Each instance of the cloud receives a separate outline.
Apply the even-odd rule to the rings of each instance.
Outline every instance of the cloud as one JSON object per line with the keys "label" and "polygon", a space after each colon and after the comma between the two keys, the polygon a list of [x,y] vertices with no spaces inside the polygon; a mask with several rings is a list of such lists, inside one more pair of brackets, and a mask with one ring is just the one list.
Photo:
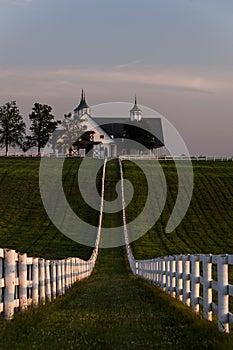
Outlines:
{"label": "cloud", "polygon": [[[87,101],[91,104],[115,101],[124,101],[132,99],[135,91],[138,95],[139,103],[145,104],[167,116],[170,121],[174,122],[181,134],[185,136],[190,145],[193,154],[212,153],[228,155],[232,149],[232,120],[231,116],[233,105],[232,97],[233,93],[232,67],[205,68],[176,67],[168,68],[164,66],[156,66],[152,67],[140,65],[125,67],[108,66],[44,68],[5,69],[0,68],[1,83],[0,88],[0,105],[10,100],[16,100],[20,110],[26,121],[32,107],[35,102],[47,103],[53,107],[54,114],[59,120],[66,113],[72,110],[79,102],[81,87],[87,91]],[[216,144],[216,136],[222,138],[222,142]]]}
{"label": "cloud", "polygon": [[11,5],[23,5],[28,4],[32,2],[32,0],[0,0],[0,4],[3,3]]}
{"label": "cloud", "polygon": [[114,66],[71,67],[49,68],[0,69],[1,82],[0,87],[0,105],[10,100],[17,100],[26,116],[35,101],[47,103],[53,106],[57,115],[62,115],[68,111],[78,103],[82,86],[92,98],[89,102],[93,104],[102,102],[117,101],[115,100],[128,101],[132,97],[135,92],[146,102],[156,109],[158,101],[164,101],[166,111],[167,106],[167,101],[173,101],[174,106],[188,100],[192,105],[191,109],[199,105],[194,101],[200,101],[206,105],[204,101],[222,100],[223,101],[232,101],[233,89],[233,81],[229,72],[216,70],[211,72],[192,71],[187,69],[176,68],[169,70],[164,67],[148,67],[137,64],[137,70],[135,66],[127,69]]}
{"label": "cloud", "polygon": [[160,69],[156,70],[146,69],[140,67],[127,70],[108,66],[110,67],[82,67],[51,69],[14,69],[12,70],[0,69],[1,82],[0,93],[3,96],[9,96],[13,94],[17,96],[26,96],[34,94],[47,94],[51,96],[62,94],[82,86],[101,85],[123,86],[122,85],[139,87],[140,86],[164,90],[172,90],[202,94],[212,94],[224,90],[233,89],[233,83],[231,79],[225,79],[224,76],[220,78],[215,76],[179,71],[168,71]]}
{"label": "cloud", "polygon": [[120,64],[115,66],[115,69],[124,69],[135,66],[136,65],[140,64],[144,61],[142,60],[133,60],[133,61],[126,63]]}

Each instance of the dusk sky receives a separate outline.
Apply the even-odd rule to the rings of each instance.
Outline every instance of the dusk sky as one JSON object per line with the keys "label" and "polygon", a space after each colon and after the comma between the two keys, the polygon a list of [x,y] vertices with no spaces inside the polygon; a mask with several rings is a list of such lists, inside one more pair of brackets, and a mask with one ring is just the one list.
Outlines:
{"label": "dusk sky", "polygon": [[88,104],[92,105],[107,102],[132,102],[136,92],[139,104],[154,109],[166,117],[178,130],[186,143],[191,155],[233,155],[233,19],[233,0],[66,0],[0,0],[0,104],[15,99],[26,121],[34,102],[46,103],[52,106],[57,119],[61,119],[65,113],[72,111],[78,104],[82,88],[86,90]]}

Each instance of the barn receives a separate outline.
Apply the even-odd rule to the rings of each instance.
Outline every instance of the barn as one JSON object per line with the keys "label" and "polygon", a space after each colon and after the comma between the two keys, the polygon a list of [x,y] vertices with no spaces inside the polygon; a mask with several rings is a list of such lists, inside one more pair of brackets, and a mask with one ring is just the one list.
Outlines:
{"label": "barn", "polygon": [[72,140],[72,146],[68,145],[64,141],[68,132],[62,123],[58,131],[59,136],[54,143],[54,151],[58,154],[66,154],[82,156],[89,155],[94,157],[101,158],[105,156],[110,157],[114,157],[126,154],[132,155],[149,154],[160,155],[164,146],[164,141],[161,117],[151,115],[144,117],[143,112],[138,106],[136,96],[132,108],[123,115],[116,116],[100,115],[96,116],[91,113],[91,108],[87,103],[84,91],[82,90],[80,101],[78,105],[68,117],[71,126],[80,125],[81,120],[84,126],[82,135],[75,140]]}

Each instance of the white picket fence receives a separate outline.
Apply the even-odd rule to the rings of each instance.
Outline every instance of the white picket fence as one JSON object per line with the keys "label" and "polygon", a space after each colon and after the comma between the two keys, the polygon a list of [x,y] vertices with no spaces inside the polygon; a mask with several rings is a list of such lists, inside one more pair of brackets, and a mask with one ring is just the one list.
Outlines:
{"label": "white picket fence", "polygon": [[13,318],[15,308],[19,308],[24,311],[30,305],[36,306],[39,304],[43,304],[47,301],[50,301],[60,295],[64,294],[68,288],[76,282],[90,275],[95,265],[96,258],[98,253],[98,249],[94,249],[91,257],[87,262],[78,258],[69,258],[61,260],[46,260],[42,258],[35,258],[29,257],[25,254],[18,253],[14,250],[8,249],[0,249],[0,312],[3,313],[5,319],[9,320]]}
{"label": "white picket fence", "polygon": [[146,155],[123,155],[119,157],[122,160],[183,160],[202,161],[233,161],[233,156],[189,156],[191,157],[183,156],[164,156]]}
{"label": "white picket fence", "polygon": [[15,307],[25,311],[29,306],[37,306],[53,299],[60,295],[62,295],[76,282],[90,276],[95,265],[98,254],[98,250],[101,232],[103,211],[104,187],[106,164],[106,159],[103,167],[102,182],[102,186],[99,221],[95,245],[90,259],[86,261],[76,257],[72,257],[61,260],[46,260],[42,258],[28,257],[26,253],[22,254],[10,249],[0,249],[0,312],[6,320],[11,320],[14,315]]}
{"label": "white picket fence", "polygon": [[[131,264],[136,275],[140,276],[156,284],[167,293],[181,301],[188,306],[191,306],[194,312],[199,313],[201,305],[204,319],[211,321],[213,313],[217,315],[218,321],[218,326],[219,330],[228,333],[230,324],[233,324],[233,315],[229,309],[229,297],[233,295],[233,285],[229,284],[229,280],[228,275],[229,265],[233,265],[233,255],[209,255],[198,254],[194,255],[186,255],[170,256],[148,260],[132,260]],[[212,279],[213,264],[217,265],[217,281]],[[213,290],[217,292],[217,302],[213,302]]]}
{"label": "white picket fence", "polygon": [[[176,298],[184,303],[185,305],[190,306],[195,313],[199,313],[201,308],[205,319],[212,321],[213,313],[217,315],[218,323],[218,329],[223,332],[229,333],[229,325],[233,325],[233,313],[230,312],[229,303],[229,297],[233,295],[233,286],[229,282],[229,266],[233,265],[233,255],[208,255],[202,254],[169,256],[156,258],[149,260],[136,260],[133,255],[130,246],[128,238],[125,213],[124,188],[123,181],[121,182],[124,234],[128,259],[131,269],[134,275],[139,276],[155,284],[172,297]],[[217,281],[213,280],[213,265],[217,265]],[[213,291],[217,291],[217,302],[213,302]],[[119,160],[121,177],[123,179],[123,174],[121,160]]]}

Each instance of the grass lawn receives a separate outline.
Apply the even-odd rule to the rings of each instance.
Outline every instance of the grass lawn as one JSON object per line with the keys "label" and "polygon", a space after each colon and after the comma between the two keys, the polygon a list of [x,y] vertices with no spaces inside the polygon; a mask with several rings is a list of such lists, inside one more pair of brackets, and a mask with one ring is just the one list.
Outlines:
{"label": "grass lawn", "polygon": [[70,289],[65,296],[59,298],[51,303],[37,309],[28,310],[25,314],[16,314],[15,319],[9,323],[0,319],[1,341],[1,350],[7,350],[11,349],[24,350],[38,349],[42,350],[91,349],[101,350],[120,349],[155,349],[162,350],[175,349],[179,350],[216,349],[230,350],[233,346],[233,336],[219,333],[215,325],[198,318],[188,309],[153,286],[132,276],[126,268],[126,264],[124,248],[101,250],[95,273],[89,279],[79,282]]}
{"label": "grass lawn", "polygon": [[[229,350],[233,348],[233,333],[228,335],[218,332],[216,325],[196,317],[189,308],[171,298],[149,283],[134,277],[129,270],[124,247],[110,249],[101,249],[94,274],[90,278],[77,283],[63,296],[50,303],[23,313],[16,312],[15,318],[9,323],[0,317],[1,350],[16,349],[41,349],[45,350],[54,349],[153,349],[164,350],[171,349],[184,350],[188,349]],[[1,209],[2,219],[0,247],[10,246],[14,248],[26,251],[36,255],[51,257],[69,255],[88,256],[90,248],[83,247],[65,238],[50,224],[41,204],[37,185],[39,163],[37,159],[0,159],[0,174],[5,190],[11,191],[9,199],[5,196],[7,210]],[[172,206],[169,201],[174,201],[176,188],[176,172],[171,163],[164,163],[164,170],[170,179],[168,199],[160,222],[147,234],[133,244],[135,256],[145,258],[159,255],[182,252],[187,248],[189,252],[200,251],[210,250],[216,239],[220,242],[217,236],[211,239],[210,216],[201,233],[201,224],[204,220],[204,208],[209,205],[204,198],[201,203],[201,210],[196,205],[205,194],[201,195],[195,200],[195,193],[191,204],[192,212],[198,210],[197,218],[201,216],[198,226],[193,217],[193,227],[198,230],[192,232],[187,229],[188,221],[181,224],[182,230],[178,227],[174,236],[166,237],[161,226],[168,220],[169,210]],[[74,210],[78,205],[79,211],[83,211],[82,215],[97,220],[96,212],[90,213],[83,203],[77,200],[76,176],[78,161],[69,159],[64,166],[64,181],[65,191]],[[204,190],[207,185],[203,187],[204,179],[212,177],[228,183],[230,177],[233,182],[233,168],[224,169],[224,165],[198,165],[195,169],[195,187],[200,186]],[[145,197],[145,187],[139,176],[138,169],[131,163],[125,162],[124,167],[126,176],[138,183],[138,189],[134,199],[138,213]],[[119,169],[116,161],[112,161],[107,164],[105,200],[111,200],[116,197],[115,184],[119,178]],[[120,213],[104,215],[104,227],[120,225],[122,218]],[[225,233],[230,226],[230,215],[226,222],[219,221],[221,229],[226,224]],[[221,243],[214,252],[225,249],[228,244]],[[8,234],[7,226],[14,220],[15,225],[11,226],[11,234]],[[126,214],[133,216],[133,203]],[[228,197],[226,207],[232,205],[231,196]],[[40,231],[42,223],[47,223],[47,229]],[[195,242],[188,236],[197,234]],[[223,211],[219,203],[217,211]],[[215,193],[210,194],[209,186],[208,196],[215,196]],[[202,241],[211,243],[207,247]],[[4,182],[4,172],[8,180]],[[12,185],[7,185],[11,178]],[[27,201],[26,209],[22,209]],[[160,226],[160,234],[156,234]],[[5,226],[5,236],[2,230]],[[230,232],[227,240],[230,242]],[[27,220],[32,216],[34,220]],[[4,195],[3,189],[0,196]],[[20,215],[16,215],[18,210]]]}
{"label": "grass lawn", "polygon": [[[159,256],[192,253],[206,253],[219,254],[226,253],[233,254],[233,162],[193,162],[194,176],[194,189],[191,204],[181,224],[172,233],[166,233],[165,228],[168,220],[173,209],[177,194],[177,176],[176,169],[173,163],[168,161],[161,162],[166,177],[167,185],[167,200],[162,215],[150,231],[132,244],[134,254],[136,259],[147,259]],[[132,220],[140,211],[144,205],[147,194],[147,187],[141,170],[132,162],[124,161],[124,177],[130,180],[134,185],[136,192],[132,202],[126,209],[127,217],[128,221]],[[151,169],[151,176],[153,176],[154,169],[151,162],[147,162],[147,166]]]}
{"label": "grass lawn", "polygon": [[[74,242],[63,235],[59,231],[51,222],[44,209],[39,190],[39,170],[40,160],[36,158],[6,158],[0,157],[0,247],[16,249],[16,251],[25,252],[30,256],[45,257],[43,258],[55,259],[72,256],[78,256],[84,259],[88,259],[91,254],[92,249]],[[80,164],[80,159],[66,159],[63,170],[64,184],[64,190],[73,210],[79,213],[80,217],[98,226],[98,212],[90,209],[84,202],[81,197],[77,185],[78,182],[77,171]],[[93,180],[86,177],[86,187],[88,188],[89,181]],[[98,167],[98,160],[93,160]],[[100,181],[100,174],[97,180]]]}
{"label": "grass lawn", "polygon": [[[219,333],[215,325],[196,317],[191,311],[182,304],[177,302],[152,285],[140,279],[135,278],[130,272],[126,258],[125,249],[123,247],[112,249],[105,249],[101,250],[94,273],[89,279],[76,283],[65,295],[46,305],[35,309],[30,309],[25,314],[16,313],[14,320],[9,323],[0,318],[1,344],[1,350],[15,349],[20,350],[41,349],[45,350],[68,349],[107,349],[150,349],[167,350],[171,349],[184,350],[188,349],[229,350],[233,348],[233,334],[227,335]],[[107,165],[106,194],[105,198],[110,200],[115,198],[116,193],[113,184],[119,179],[119,170],[116,162],[112,162]],[[113,216],[109,215],[104,217],[104,223],[106,227],[121,223],[121,212]]]}

